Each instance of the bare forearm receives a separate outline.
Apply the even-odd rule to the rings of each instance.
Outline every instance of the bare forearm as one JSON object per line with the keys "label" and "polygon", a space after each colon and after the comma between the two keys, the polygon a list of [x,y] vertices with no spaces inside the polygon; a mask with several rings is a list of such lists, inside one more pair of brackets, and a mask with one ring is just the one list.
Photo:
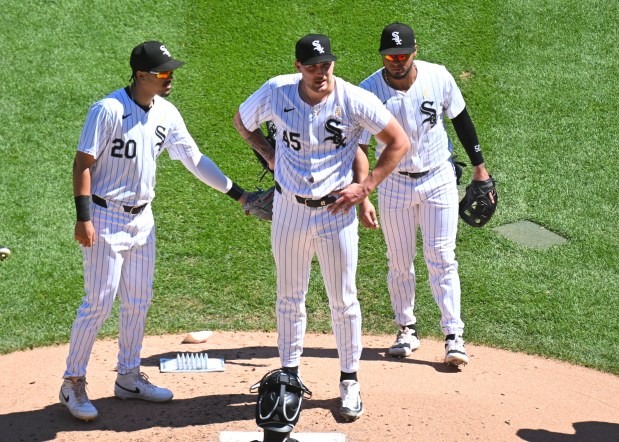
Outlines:
{"label": "bare forearm", "polygon": [[91,191],[91,177],[89,168],[94,162],[94,158],[82,153],[78,152],[73,163],[73,190],[74,196],[86,195],[90,195]]}
{"label": "bare forearm", "polygon": [[367,177],[369,173],[369,162],[368,158],[366,154],[359,146],[353,164],[353,182],[358,183],[364,181]]}
{"label": "bare forearm", "polygon": [[382,142],[385,143],[385,147],[372,171],[361,183],[363,187],[367,188],[369,194],[392,172],[403,157],[410,148],[410,143],[404,131],[396,120],[392,119],[385,129],[375,136]]}
{"label": "bare forearm", "polygon": [[254,132],[247,130],[240,117],[240,115],[237,111],[234,118],[234,125],[239,133],[251,147],[263,157],[269,164],[272,170],[273,169],[275,157],[275,151],[271,146],[260,129],[256,129]]}
{"label": "bare forearm", "polygon": [[94,244],[96,236],[94,226],[90,220],[89,205],[91,190],[91,180],[90,167],[95,161],[94,157],[78,151],[73,162],[73,190],[75,199],[77,220],[75,224],[74,237],[80,244],[86,247],[90,247]]}
{"label": "bare forearm", "polygon": [[[373,170],[362,183],[365,186],[367,186],[371,193],[384,179],[392,173],[402,157],[399,153],[401,151],[399,150],[389,151],[385,149],[379,158]],[[408,149],[404,148],[404,152]]]}

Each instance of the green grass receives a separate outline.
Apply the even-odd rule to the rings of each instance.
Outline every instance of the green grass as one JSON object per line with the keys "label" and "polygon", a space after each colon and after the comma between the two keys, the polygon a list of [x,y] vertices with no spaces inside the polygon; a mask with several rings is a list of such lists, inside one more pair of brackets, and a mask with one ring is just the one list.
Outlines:
{"label": "green grass", "polygon": [[[256,5],[246,2],[167,1],[89,2],[62,0],[44,2],[8,0],[2,11],[0,35],[3,46],[0,115],[0,244],[10,246],[14,255],[0,263],[0,353],[66,341],[83,292],[81,254],[73,236],[74,210],[72,199],[71,162],[89,104],[128,82],[130,49],[143,40],[160,39],[187,65],[178,71],[171,100],[178,106],[198,144],[229,176],[247,189],[270,184],[259,180],[259,164],[231,125],[238,104],[270,77],[293,70],[294,42],[308,32],[328,33],[338,58],[336,74],[356,84],[379,67],[378,41],[382,27],[392,21],[410,22],[416,30],[421,59],[446,65],[461,87],[481,140],[489,169],[498,181],[501,206],[488,227],[475,230],[461,223],[457,252],[463,289],[463,311],[468,341],[547,356],[618,374],[619,300],[619,264],[617,122],[619,95],[614,81],[619,63],[615,18],[619,11],[616,2],[537,1],[421,2],[410,3],[333,0],[314,5],[277,0]],[[155,296],[147,325],[149,335],[200,329],[274,330],[275,274],[267,224],[245,216],[235,202],[200,183],[178,163],[163,155],[159,162],[157,196],[154,203],[158,242]],[[361,230],[358,285],[366,333],[393,333],[392,313],[385,281],[387,269],[382,232]],[[569,239],[569,243],[546,250],[527,249],[501,238],[490,228],[523,219],[531,220]],[[416,311],[422,336],[440,336],[438,311],[427,284],[427,272],[420,252],[416,264],[419,279]],[[309,331],[330,331],[329,311],[319,269],[315,265],[308,297]],[[115,336],[117,321],[113,317],[105,325],[100,336]]]}

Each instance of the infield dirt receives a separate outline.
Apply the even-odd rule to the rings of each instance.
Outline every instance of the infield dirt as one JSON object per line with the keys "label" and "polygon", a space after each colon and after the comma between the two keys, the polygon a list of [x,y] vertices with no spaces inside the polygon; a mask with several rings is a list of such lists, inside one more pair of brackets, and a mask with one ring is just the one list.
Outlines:
{"label": "infield dirt", "polygon": [[[443,342],[423,338],[421,347],[408,359],[391,359],[385,353],[394,336],[366,336],[359,377],[366,412],[357,422],[345,423],[339,416],[339,367],[334,337],[329,334],[307,334],[301,368],[301,376],[314,395],[305,404],[296,432],[336,432],[345,434],[347,442],[378,441],[559,441],[563,442],[602,441],[619,441],[619,377],[552,360],[467,344],[471,362],[461,370],[442,364]],[[119,400],[113,397],[117,345],[115,340],[97,341],[89,364],[88,385],[89,397],[99,412],[99,418],[91,422],[77,421],[57,401],[68,345],[42,348],[0,356],[0,427],[1,441],[218,441],[220,431],[256,431],[254,411],[256,397],[248,388],[270,370],[279,367],[275,333],[215,332],[206,343],[180,344],[185,335],[150,336],[144,340],[142,369],[153,383],[169,388],[176,394],[173,401],[163,404]],[[225,358],[225,371],[208,373],[159,373],[159,359],[175,357],[176,353],[206,351],[210,357]]]}

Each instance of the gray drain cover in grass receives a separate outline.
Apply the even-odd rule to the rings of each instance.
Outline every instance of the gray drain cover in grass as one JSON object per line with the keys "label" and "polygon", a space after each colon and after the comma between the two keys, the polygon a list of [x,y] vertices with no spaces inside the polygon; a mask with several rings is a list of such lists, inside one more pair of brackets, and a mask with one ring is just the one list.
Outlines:
{"label": "gray drain cover in grass", "polygon": [[533,222],[527,220],[518,222],[497,227],[493,229],[498,233],[507,238],[523,246],[532,248],[543,249],[556,245],[566,243],[568,240],[556,234]]}

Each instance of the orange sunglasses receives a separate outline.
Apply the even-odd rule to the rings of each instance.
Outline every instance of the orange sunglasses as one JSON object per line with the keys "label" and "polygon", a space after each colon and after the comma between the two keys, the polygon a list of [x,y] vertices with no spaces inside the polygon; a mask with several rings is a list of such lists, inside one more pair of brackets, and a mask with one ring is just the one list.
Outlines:
{"label": "orange sunglasses", "polygon": [[412,55],[410,54],[395,54],[393,55],[384,55],[384,58],[390,61],[394,61],[396,60],[402,62],[408,60],[408,58]]}
{"label": "orange sunglasses", "polygon": [[169,70],[171,71],[158,72],[154,72],[150,71],[148,72],[154,75],[158,78],[163,79],[167,79],[172,78],[173,72],[173,70]]}

